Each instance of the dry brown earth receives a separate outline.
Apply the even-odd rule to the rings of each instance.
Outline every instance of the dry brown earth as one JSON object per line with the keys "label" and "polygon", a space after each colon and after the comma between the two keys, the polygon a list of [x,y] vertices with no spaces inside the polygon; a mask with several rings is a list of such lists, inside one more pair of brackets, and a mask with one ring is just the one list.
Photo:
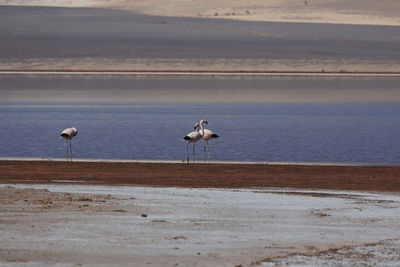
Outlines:
{"label": "dry brown earth", "polygon": [[74,183],[110,185],[130,185],[197,188],[242,188],[265,187],[282,187],[316,189],[377,191],[400,192],[400,168],[385,166],[315,166],[293,165],[243,164],[193,164],[171,163],[133,163],[111,162],[71,162],[29,161],[1,161],[0,166],[0,183]]}

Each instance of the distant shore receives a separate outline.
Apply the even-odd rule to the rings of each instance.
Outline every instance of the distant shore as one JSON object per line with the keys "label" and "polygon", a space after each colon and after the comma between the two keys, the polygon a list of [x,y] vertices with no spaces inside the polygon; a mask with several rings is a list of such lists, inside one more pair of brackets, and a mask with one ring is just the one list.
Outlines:
{"label": "distant shore", "polygon": [[[62,1],[38,0],[27,1],[11,0],[4,4],[0,16],[4,19],[2,53],[0,57],[0,69],[9,70],[29,69],[34,70],[144,70],[162,71],[167,70],[213,71],[322,72],[400,72],[400,67],[397,49],[400,20],[398,16],[400,5],[395,0],[383,3],[370,0],[356,0],[346,3],[342,1],[296,2],[284,0],[268,2],[259,0],[243,1],[204,1],[189,5],[183,0],[163,1],[158,0],[140,1]],[[30,49],[18,49],[21,45]]]}
{"label": "distant shore", "polygon": [[241,0],[230,1],[226,0],[215,1],[207,0],[190,4],[183,0],[162,1],[158,0],[136,1],[117,0],[109,1],[88,0],[84,1],[78,0],[67,1],[37,0],[24,1],[18,0],[8,0],[4,5],[39,6],[74,7],[117,9],[143,14],[162,16],[201,18],[224,19],[250,21],[268,21],[314,23],[349,24],[368,25],[399,25],[400,23],[397,14],[399,7],[398,1],[388,0],[384,2],[379,2],[371,0],[354,0],[350,2],[336,1],[298,1],[278,0],[274,1],[252,0],[245,1]]}
{"label": "distant shore", "polygon": [[17,72],[52,72],[56,73],[63,72],[75,73],[80,72],[110,72],[114,73],[123,72],[139,72],[144,74],[149,73],[175,72],[220,73],[268,73],[272,74],[281,73],[304,73],[321,74],[325,75],[331,73],[340,75],[345,74],[394,74],[398,75],[400,72],[400,65],[398,61],[385,59],[370,60],[354,59],[316,59],[312,60],[302,59],[229,59],[225,58],[209,59],[194,59],[190,60],[181,58],[162,59],[158,58],[135,59],[133,58],[122,59],[118,61],[111,59],[104,59],[100,60],[92,58],[80,59],[71,59],[69,58],[57,59],[41,58],[43,59],[30,59],[13,61],[5,60],[0,60],[0,73]]}
{"label": "distant shore", "polygon": [[44,69],[38,70],[23,69],[19,70],[10,70],[0,69],[0,74],[20,74],[43,75],[69,75],[74,74],[79,75],[83,74],[88,75],[102,75],[106,74],[113,75],[111,74],[120,75],[196,75],[236,76],[386,76],[391,77],[400,76],[400,72],[396,71],[240,71],[234,70],[232,71],[228,70],[224,71],[220,70],[104,70],[100,69],[86,70],[61,70],[63,69],[49,70]]}
{"label": "distant shore", "polygon": [[392,166],[340,166],[306,165],[279,165],[257,164],[226,164],[222,163],[210,164],[155,163],[96,162],[63,162],[41,161],[0,161],[0,183],[20,183],[59,184],[59,183],[74,184],[113,185],[124,185],[199,188],[251,188],[264,187],[341,190],[400,192],[400,167]]}

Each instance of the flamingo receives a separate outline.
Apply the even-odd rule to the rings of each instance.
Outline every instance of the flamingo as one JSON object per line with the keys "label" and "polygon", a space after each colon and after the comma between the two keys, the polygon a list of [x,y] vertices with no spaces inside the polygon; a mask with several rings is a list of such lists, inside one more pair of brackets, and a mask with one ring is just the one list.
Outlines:
{"label": "flamingo", "polygon": [[68,160],[69,155],[68,146],[68,139],[69,141],[69,146],[71,153],[71,162],[72,160],[72,146],[71,139],[75,136],[76,136],[78,132],[77,132],[76,128],[72,127],[73,128],[68,128],[64,130],[61,134],[60,138],[63,138],[67,140],[67,162]]}
{"label": "flamingo", "polygon": [[183,140],[187,141],[186,149],[187,153],[187,163],[189,163],[189,156],[188,147],[190,143],[193,143],[193,149],[192,158],[194,164],[195,159],[195,154],[194,156],[195,150],[195,143],[202,138],[202,136],[200,132],[198,131],[199,129],[199,125],[197,122],[194,126],[195,131],[193,131],[186,135],[183,139]]}
{"label": "flamingo", "polygon": [[207,161],[209,161],[209,146],[208,141],[212,139],[215,139],[219,137],[219,135],[215,134],[215,133],[208,129],[203,129],[203,125],[204,123],[208,125],[208,123],[206,120],[202,120],[200,121],[202,138],[205,141],[204,146],[204,161],[206,161],[206,149],[207,151]]}

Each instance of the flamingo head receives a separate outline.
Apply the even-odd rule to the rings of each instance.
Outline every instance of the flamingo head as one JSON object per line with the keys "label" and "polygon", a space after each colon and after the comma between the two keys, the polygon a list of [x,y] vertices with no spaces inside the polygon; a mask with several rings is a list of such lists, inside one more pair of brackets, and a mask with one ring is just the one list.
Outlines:
{"label": "flamingo head", "polygon": [[204,124],[204,123],[208,125],[208,121],[206,120],[202,120],[201,119],[200,124]]}
{"label": "flamingo head", "polygon": [[78,132],[76,128],[74,127],[72,127],[72,129],[74,133],[74,135],[77,135]]}
{"label": "flamingo head", "polygon": [[199,124],[197,122],[194,126],[194,130],[198,130],[196,129],[199,128]]}

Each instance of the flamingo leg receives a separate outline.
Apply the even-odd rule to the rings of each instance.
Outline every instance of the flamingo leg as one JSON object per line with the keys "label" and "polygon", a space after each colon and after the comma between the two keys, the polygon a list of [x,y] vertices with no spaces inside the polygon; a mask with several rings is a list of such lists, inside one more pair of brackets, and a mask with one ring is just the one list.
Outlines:
{"label": "flamingo leg", "polygon": [[195,141],[193,144],[193,152],[192,156],[193,154],[193,159],[192,160],[194,164],[195,160]]}
{"label": "flamingo leg", "polygon": [[69,151],[68,144],[68,140],[66,140],[66,145],[67,153],[66,158],[68,162],[69,156]]}
{"label": "flamingo leg", "polygon": [[71,163],[72,161],[72,140],[70,140],[70,144],[71,158]]}
{"label": "flamingo leg", "polygon": [[204,144],[204,162],[206,162],[206,141]]}
{"label": "flamingo leg", "polygon": [[189,163],[189,152],[188,151],[189,141],[186,145],[187,159],[187,163]]}
{"label": "flamingo leg", "polygon": [[209,162],[209,153],[210,149],[208,141],[206,142],[207,146],[207,162]]}

